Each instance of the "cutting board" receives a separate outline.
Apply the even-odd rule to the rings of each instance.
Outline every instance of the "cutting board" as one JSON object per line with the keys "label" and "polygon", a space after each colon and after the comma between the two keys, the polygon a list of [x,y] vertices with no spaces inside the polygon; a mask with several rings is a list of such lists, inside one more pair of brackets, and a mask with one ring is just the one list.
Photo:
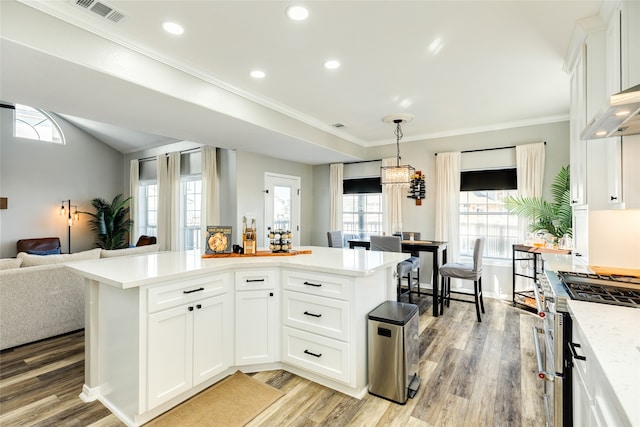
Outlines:
{"label": "cutting board", "polygon": [[217,254],[203,254],[201,258],[218,258],[241,257],[250,257],[273,256],[293,256],[305,254],[310,254],[313,252],[310,250],[292,250],[288,252],[280,252],[262,251],[258,251],[254,254],[225,253]]}
{"label": "cutting board", "polygon": [[595,273],[601,275],[614,275],[631,276],[640,278],[640,269],[621,268],[617,267],[594,266],[590,265],[589,268]]}

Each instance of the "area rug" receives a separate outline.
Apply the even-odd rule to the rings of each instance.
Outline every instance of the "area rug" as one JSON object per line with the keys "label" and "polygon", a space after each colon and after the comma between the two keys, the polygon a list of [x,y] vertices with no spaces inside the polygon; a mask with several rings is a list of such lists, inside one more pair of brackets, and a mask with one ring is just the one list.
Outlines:
{"label": "area rug", "polygon": [[144,427],[215,427],[219,426],[230,427],[245,425],[282,396],[284,393],[239,371],[227,377],[176,407],[147,423]]}

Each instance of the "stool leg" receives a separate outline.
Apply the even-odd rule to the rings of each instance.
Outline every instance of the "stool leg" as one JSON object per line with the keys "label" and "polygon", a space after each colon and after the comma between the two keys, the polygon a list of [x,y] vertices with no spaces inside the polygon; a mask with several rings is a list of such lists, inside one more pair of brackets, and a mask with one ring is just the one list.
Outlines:
{"label": "stool leg", "polygon": [[485,313],[484,305],[483,300],[482,281],[482,279],[480,276],[479,281],[479,292],[480,304],[482,313]]}
{"label": "stool leg", "polygon": [[479,301],[478,286],[478,281],[474,279],[474,291],[475,305],[477,317],[478,322],[481,322],[481,318]]}
{"label": "stool leg", "polygon": [[450,308],[450,304],[451,282],[451,277],[448,277],[447,279],[447,283],[446,298],[447,296],[446,302],[447,308]]}

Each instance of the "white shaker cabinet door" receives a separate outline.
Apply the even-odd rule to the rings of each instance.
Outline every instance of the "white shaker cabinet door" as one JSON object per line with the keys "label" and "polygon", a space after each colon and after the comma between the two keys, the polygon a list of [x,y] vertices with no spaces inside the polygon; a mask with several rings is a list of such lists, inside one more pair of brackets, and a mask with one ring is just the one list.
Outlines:
{"label": "white shaker cabinet door", "polygon": [[147,368],[147,402],[148,408],[152,408],[192,388],[193,362],[193,324],[192,317],[193,304],[179,306],[153,314],[148,317],[148,345]]}
{"label": "white shaker cabinet door", "polygon": [[278,360],[279,332],[279,305],[275,289],[264,289],[263,290],[245,291],[236,292],[235,316],[236,344],[236,365],[243,365],[273,362]]}
{"label": "white shaker cabinet door", "polygon": [[193,319],[193,385],[195,386],[221,372],[232,364],[232,337],[229,317],[230,317],[231,303],[227,294],[199,301],[194,304]]}

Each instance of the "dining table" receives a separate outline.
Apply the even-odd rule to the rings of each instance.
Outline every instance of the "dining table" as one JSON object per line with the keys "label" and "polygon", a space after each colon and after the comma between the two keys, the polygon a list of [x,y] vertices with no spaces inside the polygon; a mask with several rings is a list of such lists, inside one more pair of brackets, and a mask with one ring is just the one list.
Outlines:
{"label": "dining table", "polygon": [[[448,242],[444,241],[418,240],[402,240],[402,252],[409,253],[413,256],[419,257],[420,252],[428,252],[433,254],[432,269],[432,285],[433,307],[433,316],[437,318],[439,314],[438,307],[438,299],[439,288],[438,284],[440,278],[439,269],[440,264],[439,261],[441,253],[443,265],[447,263],[447,250]],[[370,250],[370,239],[348,239],[349,248],[354,249],[359,247]],[[419,284],[417,294],[421,295]]]}

